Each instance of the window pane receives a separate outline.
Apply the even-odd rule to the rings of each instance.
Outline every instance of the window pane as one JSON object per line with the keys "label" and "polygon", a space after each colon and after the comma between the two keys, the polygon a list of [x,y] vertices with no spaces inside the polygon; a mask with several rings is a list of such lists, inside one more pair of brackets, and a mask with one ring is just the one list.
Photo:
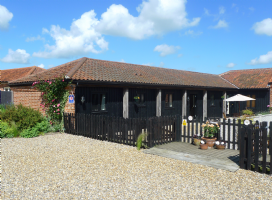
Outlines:
{"label": "window pane", "polygon": [[[251,103],[252,101],[252,107],[255,108],[256,100],[252,100]],[[256,96],[254,95],[252,95],[252,98],[256,99]]]}
{"label": "window pane", "polygon": [[141,94],[141,101],[143,104],[144,100],[144,94]]}
{"label": "window pane", "polygon": [[105,94],[101,94],[101,110],[106,110],[106,104],[105,106],[106,102],[106,95]]}
{"label": "window pane", "polygon": [[98,94],[92,94],[92,111],[99,111],[98,106]]}
{"label": "window pane", "polygon": [[169,94],[169,107],[172,107],[172,94]]}
{"label": "window pane", "polygon": [[[246,101],[246,107],[250,107],[250,101]],[[246,95],[249,97],[250,97],[250,95]]]}
{"label": "window pane", "polygon": [[166,94],[165,101],[165,106],[168,107],[169,105],[168,98],[168,94]]}

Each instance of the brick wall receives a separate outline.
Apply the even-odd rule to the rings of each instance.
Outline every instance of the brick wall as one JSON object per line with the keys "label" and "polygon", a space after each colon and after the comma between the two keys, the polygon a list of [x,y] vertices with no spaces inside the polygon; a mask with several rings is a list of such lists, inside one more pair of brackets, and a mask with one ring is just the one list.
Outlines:
{"label": "brick wall", "polygon": [[3,81],[0,85],[0,90],[3,91],[4,91],[4,87],[10,87],[7,85],[9,84],[4,82],[3,84]]}
{"label": "brick wall", "polygon": [[[42,106],[40,105],[42,101],[41,94],[35,87],[31,86],[17,86],[15,87],[11,87],[11,89],[13,92],[13,97],[14,103],[15,105],[19,105],[20,103],[25,106],[30,107],[36,110],[39,110],[42,114],[46,114],[45,113],[42,109]],[[72,104],[68,102],[68,98],[67,101],[64,111],[64,112],[75,113],[75,103]],[[68,89],[69,90],[69,94],[75,94],[75,84],[73,87],[69,86],[65,89]]]}

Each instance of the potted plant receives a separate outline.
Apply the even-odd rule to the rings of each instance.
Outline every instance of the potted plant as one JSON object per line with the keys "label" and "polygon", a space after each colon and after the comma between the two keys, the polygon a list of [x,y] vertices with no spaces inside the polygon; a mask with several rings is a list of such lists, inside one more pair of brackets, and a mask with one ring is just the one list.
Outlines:
{"label": "potted plant", "polygon": [[205,140],[206,144],[210,147],[213,147],[214,146],[214,142],[215,142],[217,138],[216,139],[215,135],[220,129],[219,125],[217,124],[212,124],[208,121],[207,120],[205,124],[202,124],[202,126],[204,129],[204,137],[203,137],[200,139]]}
{"label": "potted plant", "polygon": [[225,149],[225,144],[227,144],[223,141],[216,141],[215,144],[217,149],[221,150]]}
{"label": "potted plant", "polygon": [[193,135],[193,140],[195,145],[198,146],[200,145],[201,140],[201,136],[199,135],[195,135],[197,134]]}
{"label": "potted plant", "polygon": [[201,140],[200,144],[200,148],[203,150],[207,150],[208,149],[208,145],[204,143],[206,142],[203,140]]}

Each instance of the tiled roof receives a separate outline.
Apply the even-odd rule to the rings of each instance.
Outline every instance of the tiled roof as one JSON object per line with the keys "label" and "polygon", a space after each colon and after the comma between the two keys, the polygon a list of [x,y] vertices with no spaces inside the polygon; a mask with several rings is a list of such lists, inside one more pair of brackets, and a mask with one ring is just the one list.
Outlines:
{"label": "tiled roof", "polygon": [[187,71],[181,70],[170,69],[140,65],[130,64],[121,62],[117,62],[85,58],[86,57],[52,68],[40,73],[33,75],[11,82],[12,83],[33,82],[39,79],[46,80],[51,79],[55,76],[64,75],[74,80],[85,80],[111,82],[134,83],[146,84],[163,85],[192,86],[206,87],[225,88],[237,88],[221,78],[217,75],[194,72]]}
{"label": "tiled roof", "polygon": [[232,83],[239,88],[243,89],[256,88],[268,88],[268,83],[272,81],[272,68],[262,68],[260,69],[256,69],[236,70],[232,70],[219,75],[220,76],[226,80]]}
{"label": "tiled roof", "polygon": [[33,67],[18,68],[14,69],[1,70],[1,81],[4,82],[13,81],[20,78],[25,77],[29,75],[34,74],[41,72],[46,71],[45,69],[35,66],[31,66]]}

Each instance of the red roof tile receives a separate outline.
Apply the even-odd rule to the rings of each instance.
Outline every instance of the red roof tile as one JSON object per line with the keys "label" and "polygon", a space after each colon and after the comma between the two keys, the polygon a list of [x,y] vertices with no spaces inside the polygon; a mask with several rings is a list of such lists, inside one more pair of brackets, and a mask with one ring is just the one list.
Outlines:
{"label": "red roof tile", "polygon": [[14,69],[1,70],[1,81],[4,82],[13,81],[20,78],[25,77],[29,75],[34,74],[41,72],[46,71],[45,69],[35,66],[31,66],[33,67],[18,68]]}
{"label": "red roof tile", "polygon": [[189,86],[211,87],[220,88],[237,88],[217,75],[202,73],[171,69],[132,64],[126,63],[101,60],[86,58],[85,57],[80,59],[52,68],[40,73],[33,75],[11,82],[12,83],[33,82],[39,79],[46,80],[51,79],[57,75],[64,75],[74,80],[88,80],[97,81],[114,82],[137,83],[143,84]]}
{"label": "red roof tile", "polygon": [[256,69],[236,70],[232,70],[219,75],[220,76],[226,80],[232,83],[239,88],[243,89],[256,88],[268,88],[268,83],[272,81],[272,68],[262,68],[260,69]]}

